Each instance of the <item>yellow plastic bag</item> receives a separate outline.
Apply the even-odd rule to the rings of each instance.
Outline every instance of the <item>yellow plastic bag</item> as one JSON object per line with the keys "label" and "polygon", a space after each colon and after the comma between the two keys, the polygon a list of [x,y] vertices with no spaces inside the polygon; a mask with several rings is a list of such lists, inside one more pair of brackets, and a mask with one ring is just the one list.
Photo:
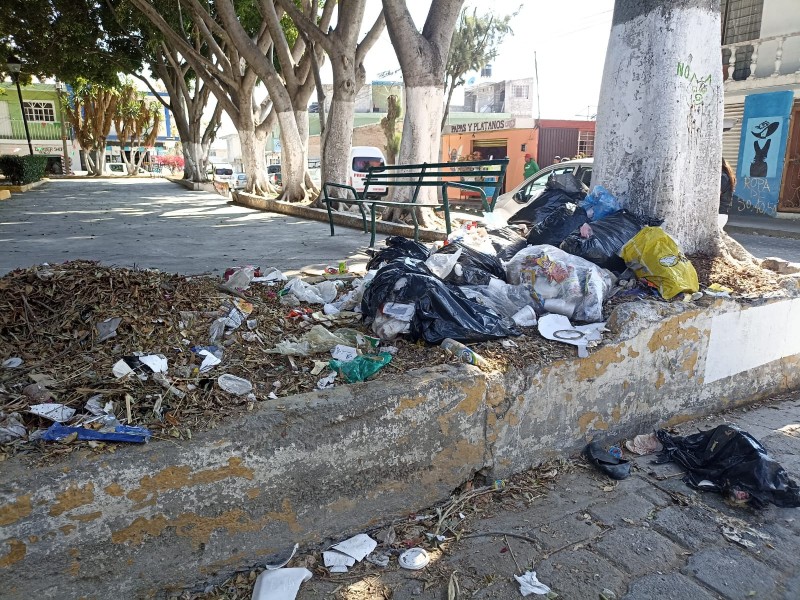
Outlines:
{"label": "yellow plastic bag", "polygon": [[645,227],[622,248],[620,255],[628,267],[634,271],[638,278],[645,279],[656,287],[663,298],[668,300],[682,292],[696,292],[700,289],[697,274],[691,263],[682,252],[675,241],[659,227]]}

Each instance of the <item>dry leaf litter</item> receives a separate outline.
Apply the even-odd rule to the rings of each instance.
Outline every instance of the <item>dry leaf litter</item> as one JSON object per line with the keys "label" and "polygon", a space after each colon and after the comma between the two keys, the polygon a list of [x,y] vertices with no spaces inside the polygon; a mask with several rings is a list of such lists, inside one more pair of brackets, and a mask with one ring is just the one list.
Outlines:
{"label": "dry leaf litter", "polygon": [[[331,331],[344,327],[371,335],[356,313],[324,315],[320,307],[298,303],[294,307],[281,302],[282,282],[275,285],[254,284],[243,292],[222,289],[219,277],[169,275],[153,270],[133,270],[103,266],[90,261],[75,261],[57,265],[43,265],[11,272],[0,279],[0,360],[22,358],[21,366],[0,369],[0,425],[24,426],[28,436],[6,441],[0,447],[0,460],[17,453],[44,453],[47,457],[70,451],[51,444],[31,444],[32,439],[52,424],[49,419],[26,412],[37,403],[58,403],[76,411],[68,425],[85,424],[92,415],[86,410],[87,400],[111,412],[122,424],[148,427],[154,440],[171,438],[190,439],[193,433],[208,429],[263,402],[279,406],[281,397],[314,390],[329,368],[319,373],[320,363],[331,358],[328,353],[291,357],[267,352],[282,341],[299,339],[317,324]],[[491,370],[547,364],[574,356],[574,348],[541,338],[534,328],[527,328],[510,348],[497,341],[471,345],[486,359]],[[734,288],[735,295],[765,293],[779,288],[773,273],[754,268],[744,273],[720,259],[693,257],[702,286],[715,281]],[[437,347],[397,339],[394,360],[372,378],[380,379],[424,365],[431,366],[456,361]],[[135,354],[164,356],[169,364],[163,378],[139,367],[133,375],[117,379],[112,369],[124,356],[135,363]],[[210,326],[239,307],[242,324],[210,343]],[[252,384],[251,392],[239,395],[221,389],[223,375],[243,378]],[[222,353],[221,362],[203,373],[199,371],[204,358],[198,351],[214,344]],[[340,296],[348,291],[354,276],[319,276],[305,279],[311,284],[326,279],[341,279]],[[640,300],[640,296],[617,296],[608,301],[605,313],[621,302]],[[89,447],[113,449],[114,445],[88,441]]]}

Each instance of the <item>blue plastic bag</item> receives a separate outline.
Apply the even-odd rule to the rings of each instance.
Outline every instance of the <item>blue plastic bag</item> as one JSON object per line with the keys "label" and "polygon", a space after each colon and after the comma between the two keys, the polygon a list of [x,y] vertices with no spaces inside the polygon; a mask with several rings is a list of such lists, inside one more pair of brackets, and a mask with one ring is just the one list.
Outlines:
{"label": "blue plastic bag", "polygon": [[599,185],[594,188],[579,205],[585,210],[591,221],[596,221],[622,209],[619,202],[607,189]]}
{"label": "blue plastic bag", "polygon": [[77,433],[77,439],[84,441],[91,440],[113,442],[144,443],[148,441],[152,435],[150,431],[144,427],[117,425],[113,432],[108,432],[90,429],[82,427],[75,427],[65,426],[55,422],[42,436],[42,439],[50,441],[58,441],[67,437],[73,433]]}

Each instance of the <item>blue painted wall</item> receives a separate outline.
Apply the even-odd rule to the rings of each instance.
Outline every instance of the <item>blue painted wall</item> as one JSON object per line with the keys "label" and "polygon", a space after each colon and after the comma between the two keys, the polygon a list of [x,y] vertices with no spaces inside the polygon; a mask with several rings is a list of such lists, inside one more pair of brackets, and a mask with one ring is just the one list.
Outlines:
{"label": "blue painted wall", "polygon": [[733,209],[739,212],[772,216],[776,216],[789,128],[789,121],[794,95],[791,91],[748,95],[746,98],[743,117],[738,164],[737,181],[735,194],[739,197]]}

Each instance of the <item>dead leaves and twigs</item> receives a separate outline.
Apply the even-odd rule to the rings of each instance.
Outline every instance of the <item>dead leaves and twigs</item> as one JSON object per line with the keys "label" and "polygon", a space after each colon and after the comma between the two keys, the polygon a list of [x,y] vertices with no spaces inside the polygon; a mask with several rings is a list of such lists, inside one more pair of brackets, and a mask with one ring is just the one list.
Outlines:
{"label": "dead leaves and twigs", "polygon": [[[289,362],[283,356],[264,352],[287,337],[303,335],[314,323],[286,318],[291,308],[279,303],[278,288],[255,284],[244,293],[221,289],[219,277],[173,275],[150,270],[133,270],[103,266],[91,261],[75,261],[57,265],[42,265],[12,272],[0,278],[0,359],[18,355],[25,362],[18,368],[0,370],[0,413],[19,412],[29,433],[49,427],[49,422],[24,412],[32,402],[21,393],[26,386],[42,377],[51,401],[61,403],[83,414],[86,401],[94,395],[102,395],[101,404],[113,403],[115,415],[124,424],[144,426],[153,431],[154,439],[189,439],[194,431],[212,428],[233,416],[254,408],[254,401],[270,401],[270,392],[280,397],[313,390],[318,378],[309,374],[314,361],[302,357]],[[253,331],[243,325],[215,343],[223,350],[222,363],[207,373],[198,373],[202,358],[190,348],[209,345],[209,326],[237,297],[245,297],[254,307],[248,318],[258,321]],[[116,379],[111,372],[115,362],[136,352],[165,355],[170,363],[166,377],[149,376],[145,382],[134,376]],[[3,446],[3,453],[43,455],[67,453],[86,444],[33,444],[21,438]],[[226,372],[253,382],[255,399],[230,395],[216,386],[216,378]],[[102,342],[99,324],[111,319],[120,319],[115,333]],[[106,444],[95,444],[95,449],[113,448]]]}

